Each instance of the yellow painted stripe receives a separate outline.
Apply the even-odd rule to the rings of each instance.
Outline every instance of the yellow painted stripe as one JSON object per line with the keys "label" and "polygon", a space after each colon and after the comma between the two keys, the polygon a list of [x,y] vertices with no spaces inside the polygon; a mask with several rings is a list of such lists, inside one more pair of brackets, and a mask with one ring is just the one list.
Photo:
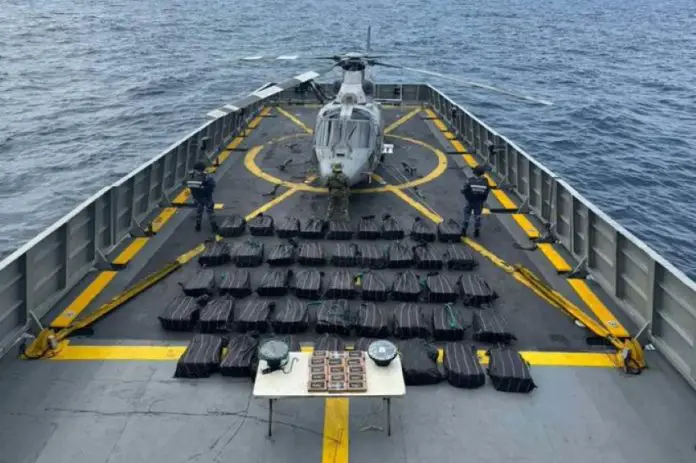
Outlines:
{"label": "yellow painted stripe", "polygon": [[576,292],[609,332],[615,336],[621,338],[629,337],[629,334],[625,328],[616,318],[606,306],[596,295],[588,285],[585,280],[579,279],[568,279],[567,281]]}
{"label": "yellow painted stripe", "polygon": [[384,131],[385,135],[391,132],[412,118],[420,112],[420,108],[415,108],[403,116],[393,123],[388,126]]}
{"label": "yellow painted stripe", "polygon": [[314,131],[298,118],[292,114],[282,108],[278,107],[277,109],[279,113],[291,121],[296,125],[305,131],[307,133],[311,135]]}
{"label": "yellow painted stripe", "polygon": [[[186,349],[187,345],[151,346],[104,346],[76,345],[68,343],[63,348],[52,360],[97,361],[117,360],[126,361],[177,361]],[[533,366],[580,367],[616,367],[617,353],[579,352],[558,352],[520,351],[521,355]],[[488,364],[488,359],[485,350],[478,350],[477,354],[482,364]],[[302,346],[301,350],[308,353],[313,350],[312,346]],[[443,349],[439,348],[438,363],[443,361]],[[341,427],[335,423],[330,423],[333,431]],[[327,399],[327,406],[329,400],[338,400],[336,399]],[[325,420],[325,430],[327,425]]]}
{"label": "yellow painted stripe", "polygon": [[267,108],[263,108],[260,114],[263,116],[268,116],[270,113],[272,109],[272,107],[265,107]]}
{"label": "yellow painted stripe", "polygon": [[224,208],[224,204],[222,203],[217,203],[214,205],[214,209],[217,210],[225,209]]}
{"label": "yellow painted stripe", "polygon": [[185,187],[174,199],[172,203],[176,205],[185,204],[188,199],[189,199],[190,195],[191,194],[189,189]]}
{"label": "yellow painted stripe", "polygon": [[463,144],[460,141],[456,140],[450,140],[450,142],[456,151],[456,152],[461,153],[466,153],[467,151]]}
{"label": "yellow painted stripe", "polygon": [[286,191],[282,194],[276,198],[263,205],[246,216],[245,220],[249,221],[255,217],[259,214],[267,211],[276,205],[287,199],[298,191],[296,188],[291,188]]}
{"label": "yellow painted stripe", "polygon": [[128,263],[145,245],[148,242],[149,238],[142,237],[138,237],[133,240],[115,259],[113,262],[114,264],[123,265]]}
{"label": "yellow painted stripe", "polygon": [[322,463],[348,463],[349,459],[349,399],[343,398],[330,398],[325,400],[325,409],[322,452]]}
{"label": "yellow painted stripe", "polygon": [[448,131],[448,127],[440,120],[438,119],[434,119],[436,120],[433,120],[434,125],[441,131],[444,132]]}
{"label": "yellow painted stripe", "polygon": [[512,199],[506,194],[500,190],[492,190],[493,195],[498,201],[501,205],[501,207],[508,209],[514,209],[518,207]]}
{"label": "yellow painted stripe", "polygon": [[[540,237],[540,233],[537,228],[533,225],[526,215],[522,214],[512,214],[512,217],[517,223],[525,232],[530,239],[532,239]],[[515,207],[513,202],[511,207]]]}
{"label": "yellow painted stripe", "polygon": [[159,232],[163,227],[171,218],[176,212],[177,208],[173,207],[169,207],[164,209],[160,213],[153,221],[151,225],[151,230],[155,233]]}
{"label": "yellow painted stripe", "polygon": [[467,164],[470,168],[476,167],[478,164],[473,156],[469,154],[463,154],[463,158]]}
{"label": "yellow painted stripe", "polygon": [[445,138],[451,141],[452,140],[456,138],[456,136],[451,132],[447,131],[443,133],[443,134]]}
{"label": "yellow painted stripe", "polygon": [[249,129],[253,129],[257,128],[263,119],[263,117],[262,116],[258,116],[252,120],[249,124],[248,127]]}
{"label": "yellow painted stripe", "polygon": [[430,109],[426,109],[425,112],[428,118],[437,118],[437,114],[434,111]]}
{"label": "yellow painted stripe", "polygon": [[556,251],[551,243],[541,243],[537,245],[541,251],[548,259],[556,269],[559,272],[568,272],[572,270],[572,268],[562,256]]}
{"label": "yellow painted stripe", "polygon": [[[387,191],[390,191],[407,203],[412,207],[420,212],[420,213],[434,222],[439,223],[443,221],[442,217],[438,214],[430,210],[423,205],[412,198],[402,191],[398,189],[391,185],[386,185],[385,187]],[[380,176],[376,174],[372,174],[372,177],[378,181],[384,182],[384,179]]]}
{"label": "yellow painted stripe", "polygon": [[242,137],[235,137],[226,148],[228,150],[232,150],[237,148],[244,140],[244,138]]}
{"label": "yellow painted stripe", "polygon": [[57,328],[63,328],[68,326],[96,297],[112,280],[116,276],[117,272],[113,271],[104,271],[99,274],[71,303],[66,309],[53,320],[50,327]]}

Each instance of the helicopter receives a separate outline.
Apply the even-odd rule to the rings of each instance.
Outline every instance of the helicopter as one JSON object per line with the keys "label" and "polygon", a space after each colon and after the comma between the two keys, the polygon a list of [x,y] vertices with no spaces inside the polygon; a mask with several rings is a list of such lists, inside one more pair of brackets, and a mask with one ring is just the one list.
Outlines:
{"label": "helicopter", "polygon": [[[550,105],[550,102],[491,86],[432,71],[387,63],[379,60],[393,55],[370,55],[371,30],[368,26],[366,53],[354,52],[324,56],[314,56],[282,55],[274,57],[257,56],[243,57],[243,61],[255,61],[264,59],[285,60],[308,59],[334,60],[333,66],[317,71],[309,71],[278,84],[268,84],[247,97],[263,98],[299,85],[312,90],[323,105],[318,111],[313,133],[313,152],[318,168],[316,182],[324,186],[330,177],[334,165],[339,164],[351,187],[369,178],[375,170],[393,151],[393,145],[384,143],[384,123],[381,104],[374,96],[375,85],[372,70],[374,66],[393,68],[439,77],[470,86],[504,94],[539,104]],[[332,71],[337,67],[342,70],[342,80],[334,82],[335,97],[328,99],[314,80]],[[223,114],[237,106],[227,105],[221,109]],[[220,117],[220,110],[209,113],[210,117]]]}

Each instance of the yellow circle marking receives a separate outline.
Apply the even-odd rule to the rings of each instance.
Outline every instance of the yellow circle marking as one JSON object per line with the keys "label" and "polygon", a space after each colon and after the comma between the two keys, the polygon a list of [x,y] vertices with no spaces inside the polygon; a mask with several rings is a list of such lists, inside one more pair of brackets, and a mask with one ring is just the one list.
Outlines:
{"label": "yellow circle marking", "polygon": [[[374,193],[391,191],[392,189],[402,190],[419,186],[431,182],[440,176],[447,170],[448,162],[446,155],[440,150],[426,143],[419,140],[407,137],[394,135],[386,135],[386,137],[398,139],[410,143],[418,145],[432,152],[436,155],[438,162],[437,166],[426,175],[420,178],[401,184],[367,188],[358,188],[351,190],[351,193]],[[262,144],[251,148],[244,157],[244,166],[254,175],[265,180],[270,183],[303,191],[318,193],[328,193],[327,188],[310,186],[304,183],[292,182],[284,180],[269,174],[261,169],[255,162],[256,157],[262,152],[266,145]],[[298,133],[277,138],[268,143],[270,145],[294,138],[311,135],[306,133]]]}

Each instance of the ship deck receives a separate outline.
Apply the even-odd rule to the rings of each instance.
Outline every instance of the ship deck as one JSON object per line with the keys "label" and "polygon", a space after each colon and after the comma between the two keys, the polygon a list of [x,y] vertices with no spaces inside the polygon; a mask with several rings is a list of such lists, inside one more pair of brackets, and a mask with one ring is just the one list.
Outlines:
{"label": "ship deck", "polygon": [[[477,254],[479,265],[475,270],[500,296],[493,308],[503,315],[517,339],[513,346],[525,354],[538,388],[530,394],[498,393],[490,383],[477,390],[456,389],[445,381],[435,386],[408,386],[406,396],[392,403],[392,437],[384,432],[383,401],[376,399],[350,399],[348,415],[331,402],[339,399],[281,400],[275,405],[274,436],[266,437],[268,402],[252,398],[252,381],[219,376],[197,379],[173,378],[176,362],[194,333],[164,331],[157,317],[199,268],[195,259],[75,337],[52,359],[26,361],[7,354],[0,362],[0,462],[216,462],[345,462],[460,461],[499,462],[509,460],[543,462],[693,462],[696,457],[696,395],[656,352],[646,352],[649,367],[640,376],[627,376],[617,369],[610,347],[587,344],[588,331],[519,283],[483,255]],[[328,197],[303,181],[313,175],[308,163],[315,106],[299,105],[269,108],[220,154],[215,199],[219,216],[234,213],[251,218],[260,211],[275,218],[323,216]],[[418,107],[394,107],[385,109],[387,141],[395,147],[377,172],[384,181],[358,187],[351,196],[350,213],[354,230],[361,216],[391,214],[408,232],[415,217],[432,222],[440,217],[461,220],[462,198],[459,191],[475,160],[432,114]],[[194,211],[182,205],[164,209],[154,216],[156,235],[125,244],[114,261],[128,264],[105,280],[100,273],[90,275],[41,321],[59,327],[92,311],[139,280],[211,237],[207,221],[202,232],[194,233]],[[511,264],[521,264],[541,277],[552,287],[599,320],[609,316],[631,333],[636,330],[596,285],[572,286],[558,271],[575,264],[558,246],[528,251],[534,231],[543,229],[530,215],[492,212],[486,215],[477,246]],[[488,200],[492,210],[521,202],[502,188]],[[249,268],[254,289],[268,266]],[[308,332],[297,336],[308,347],[318,334]],[[281,238],[257,237],[269,250]],[[336,243],[325,239],[320,241],[328,255]],[[225,239],[230,245],[249,238],[248,230],[242,237]],[[377,270],[390,282],[395,270]],[[188,202],[185,191],[174,202]],[[397,302],[381,303],[388,312]],[[336,269],[328,265],[321,268],[327,274]],[[436,304],[421,303],[426,312]],[[464,272],[444,271],[453,277]]]}

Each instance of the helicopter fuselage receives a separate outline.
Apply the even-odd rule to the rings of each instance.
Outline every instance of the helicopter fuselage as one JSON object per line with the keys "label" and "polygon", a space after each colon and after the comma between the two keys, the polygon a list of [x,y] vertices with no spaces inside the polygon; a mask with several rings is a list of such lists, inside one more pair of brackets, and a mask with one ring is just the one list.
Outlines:
{"label": "helicopter fuselage", "polygon": [[365,180],[374,170],[380,162],[383,144],[383,124],[380,104],[368,100],[364,90],[364,66],[356,65],[355,69],[349,66],[344,67],[344,78],[335,100],[321,108],[317,116],[314,133],[314,152],[318,165],[319,181],[323,186],[331,175],[333,164],[340,164],[343,172],[348,178],[351,186]]}

